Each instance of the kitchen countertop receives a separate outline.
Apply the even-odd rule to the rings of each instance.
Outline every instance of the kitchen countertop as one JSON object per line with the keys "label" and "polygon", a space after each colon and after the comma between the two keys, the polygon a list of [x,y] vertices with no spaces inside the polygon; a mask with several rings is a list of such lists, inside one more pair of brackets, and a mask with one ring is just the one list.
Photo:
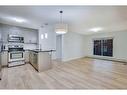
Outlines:
{"label": "kitchen countertop", "polygon": [[28,49],[24,50],[27,51],[33,51],[38,53],[41,52],[52,52],[57,50],[46,50],[34,49],[32,50]]}
{"label": "kitchen countertop", "polygon": [[[41,52],[52,52],[57,50],[46,50],[34,49],[30,50],[32,49],[26,49],[23,51],[33,51],[38,53]],[[0,50],[0,54],[2,52],[6,52],[7,51],[8,53],[8,50],[2,50],[1,52]]]}
{"label": "kitchen countertop", "polygon": [[3,50],[0,52],[4,52],[7,51],[8,53],[8,50]]}

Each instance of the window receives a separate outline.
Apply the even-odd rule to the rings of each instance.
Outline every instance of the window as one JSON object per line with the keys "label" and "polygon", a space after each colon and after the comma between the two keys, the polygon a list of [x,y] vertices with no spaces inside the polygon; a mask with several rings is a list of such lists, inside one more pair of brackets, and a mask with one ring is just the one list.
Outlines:
{"label": "window", "polygon": [[94,45],[93,50],[94,52],[93,53],[94,55],[107,56],[113,56],[113,39],[111,38],[109,39],[102,39],[94,40]]}

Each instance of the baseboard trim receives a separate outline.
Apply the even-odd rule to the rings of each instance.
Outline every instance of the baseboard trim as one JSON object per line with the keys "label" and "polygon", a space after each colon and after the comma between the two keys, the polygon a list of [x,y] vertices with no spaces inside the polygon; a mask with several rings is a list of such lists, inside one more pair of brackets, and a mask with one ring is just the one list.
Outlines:
{"label": "baseboard trim", "polygon": [[79,59],[85,58],[85,56],[81,56],[83,57],[71,58],[73,59],[62,60],[62,62],[67,62]]}
{"label": "baseboard trim", "polygon": [[113,61],[118,62],[127,63],[127,60],[123,59],[112,58],[106,57],[101,57],[97,56],[99,57],[95,56],[86,56],[84,57],[88,58],[101,59],[102,60]]}
{"label": "baseboard trim", "polygon": [[8,67],[8,65],[2,65],[2,68]]}

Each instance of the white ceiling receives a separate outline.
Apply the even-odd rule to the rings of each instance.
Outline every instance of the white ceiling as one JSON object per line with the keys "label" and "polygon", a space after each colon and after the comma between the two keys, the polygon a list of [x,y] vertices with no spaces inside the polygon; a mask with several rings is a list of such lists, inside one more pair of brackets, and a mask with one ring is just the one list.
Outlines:
{"label": "white ceiling", "polygon": [[[91,34],[95,32],[93,32],[88,31],[88,30],[95,27],[101,27],[105,30],[99,31],[102,32],[109,32],[116,31],[127,30],[127,7],[125,6],[0,6],[0,22],[3,23],[26,27],[37,28],[41,26],[45,23],[47,23],[50,25],[54,25],[59,22],[60,16],[59,11],[61,10],[65,11],[63,13],[63,21],[68,24],[69,24],[69,31],[75,32],[83,34]],[[22,23],[18,23],[8,18],[10,17],[21,18],[26,20],[26,22]]]}

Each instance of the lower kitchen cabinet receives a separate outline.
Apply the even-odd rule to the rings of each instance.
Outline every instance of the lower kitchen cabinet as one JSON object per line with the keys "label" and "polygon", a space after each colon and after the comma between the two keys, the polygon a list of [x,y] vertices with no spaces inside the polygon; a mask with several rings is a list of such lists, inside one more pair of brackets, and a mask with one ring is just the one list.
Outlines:
{"label": "lower kitchen cabinet", "polygon": [[2,66],[7,66],[8,64],[8,52],[6,51],[2,51],[1,54],[1,60]]}
{"label": "lower kitchen cabinet", "polygon": [[43,52],[38,52],[30,51],[30,55],[29,56],[31,65],[38,71],[40,72],[43,71],[47,70],[52,68],[51,59],[51,54],[49,52],[51,51]]}

